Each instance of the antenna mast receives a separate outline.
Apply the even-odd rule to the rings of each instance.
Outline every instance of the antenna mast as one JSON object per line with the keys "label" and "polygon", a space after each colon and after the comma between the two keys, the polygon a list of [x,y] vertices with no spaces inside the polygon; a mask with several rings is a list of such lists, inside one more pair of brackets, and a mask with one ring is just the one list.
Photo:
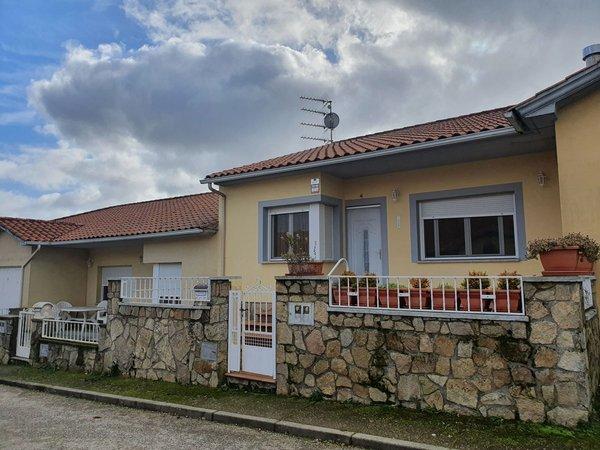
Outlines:
{"label": "antenna mast", "polygon": [[318,98],[305,96],[300,96],[301,100],[321,103],[322,107],[325,111],[301,107],[301,111],[302,111],[323,116],[323,124],[304,122],[300,122],[300,125],[308,127],[312,127],[321,128],[325,130],[329,130],[329,139],[307,136],[300,136],[303,139],[320,141],[326,143],[333,143],[333,129],[339,125],[339,116],[332,111],[332,100]]}

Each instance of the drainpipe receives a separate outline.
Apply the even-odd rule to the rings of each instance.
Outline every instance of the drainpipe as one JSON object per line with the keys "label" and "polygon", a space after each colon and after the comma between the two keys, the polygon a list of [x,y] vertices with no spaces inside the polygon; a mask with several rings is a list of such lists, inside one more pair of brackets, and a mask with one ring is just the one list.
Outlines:
{"label": "drainpipe", "polygon": [[218,190],[214,188],[213,183],[208,183],[208,188],[211,192],[215,193],[220,196],[223,200],[223,223],[221,229],[221,224],[218,225],[222,232],[221,241],[221,266],[220,273],[221,271],[221,276],[225,276],[225,266],[226,244],[226,200],[227,198],[225,194]]}
{"label": "drainpipe", "polygon": [[21,267],[22,275],[20,290],[21,307],[22,305],[23,307],[23,301],[24,279],[24,272],[25,268],[32,260],[42,247],[39,243],[33,252],[30,256]]}

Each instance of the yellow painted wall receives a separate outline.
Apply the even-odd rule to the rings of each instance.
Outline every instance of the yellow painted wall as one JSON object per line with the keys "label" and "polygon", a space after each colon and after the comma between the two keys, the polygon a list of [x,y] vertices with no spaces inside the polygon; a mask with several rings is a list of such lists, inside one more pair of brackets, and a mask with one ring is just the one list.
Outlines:
{"label": "yellow painted wall", "polygon": [[594,93],[584,97],[573,103],[558,110],[555,128],[556,133],[558,168],[559,173],[561,206],[563,233],[580,232],[588,234],[600,242],[600,89]]}
{"label": "yellow painted wall", "polygon": [[99,301],[100,296],[101,271],[102,267],[118,266],[132,266],[132,275],[135,277],[152,277],[153,268],[152,264],[145,264],[140,261],[143,256],[143,247],[141,243],[140,244],[127,246],[113,246],[94,248],[89,250],[89,255],[92,261],[91,265],[87,270],[87,290],[86,301],[87,305],[94,305]]}
{"label": "yellow painted wall", "polygon": [[86,285],[87,272],[85,262],[87,258],[87,251],[78,249],[42,248],[30,262],[30,277],[28,289],[28,298],[23,306],[30,306],[39,301],[50,301],[54,303],[63,300],[67,301],[74,305],[85,305]]}
{"label": "yellow painted wall", "polygon": [[[222,191],[227,195],[227,239],[226,274],[243,276],[243,284],[250,285],[261,279],[263,283],[273,284],[273,277],[286,273],[286,265],[279,263],[258,263],[258,202],[262,201],[310,195],[310,177],[321,176],[321,193],[347,200],[372,197],[387,197],[388,222],[388,246],[390,274],[448,274],[463,274],[470,270],[485,270],[490,274],[496,274],[505,270],[517,270],[523,274],[539,273],[541,267],[538,261],[490,262],[412,263],[410,249],[409,194],[517,182],[521,182],[523,187],[526,233],[526,239],[537,237],[559,235],[561,231],[560,203],[558,193],[558,176],[554,151],[549,152],[410,171],[346,180],[316,173],[280,177],[248,182],[242,184],[222,187]],[[549,176],[546,184],[543,188],[537,184],[536,176],[541,169]],[[391,191],[397,187],[401,194],[397,202],[391,202]],[[400,216],[400,228],[396,228],[396,216]]]}
{"label": "yellow painted wall", "polygon": [[153,240],[145,243],[143,249],[143,255],[144,263],[150,264],[159,263],[182,263],[182,277],[203,276],[214,276],[219,275],[220,253],[220,245],[219,236],[214,235],[205,237],[191,237],[163,240]]}

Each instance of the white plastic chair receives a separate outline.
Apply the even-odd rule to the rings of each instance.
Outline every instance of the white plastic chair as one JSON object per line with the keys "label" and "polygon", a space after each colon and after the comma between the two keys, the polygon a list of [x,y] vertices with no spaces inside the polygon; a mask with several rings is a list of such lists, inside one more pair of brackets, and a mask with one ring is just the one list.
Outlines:
{"label": "white plastic chair", "polygon": [[63,309],[65,308],[72,307],[72,304],[66,301],[59,301],[54,305],[52,313],[53,318],[58,320],[64,318],[68,315],[67,313],[63,313]]}
{"label": "white plastic chair", "polygon": [[107,323],[107,310],[108,302],[105,300],[102,301],[97,304],[97,307],[102,309],[96,313],[96,321],[100,323],[105,324]]}

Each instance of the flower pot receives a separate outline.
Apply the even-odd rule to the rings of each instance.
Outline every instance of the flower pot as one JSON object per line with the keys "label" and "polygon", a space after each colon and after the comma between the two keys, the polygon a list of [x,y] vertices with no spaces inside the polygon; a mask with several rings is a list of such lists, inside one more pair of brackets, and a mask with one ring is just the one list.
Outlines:
{"label": "flower pot", "polygon": [[379,307],[384,308],[391,308],[395,309],[398,308],[398,288],[392,288],[388,289],[386,288],[379,288]]}
{"label": "flower pot", "polygon": [[459,289],[457,293],[459,300],[459,309],[462,311],[480,312],[484,312],[488,310],[490,301],[485,300],[482,305],[481,292],[485,293],[484,294],[492,292],[488,289],[481,291],[478,289],[469,289],[468,291],[465,289]]}
{"label": "flower pot", "polygon": [[557,247],[547,252],[540,253],[540,260],[544,269],[541,275],[548,276],[590,275],[593,275],[593,262],[591,262],[583,255],[578,247]]}
{"label": "flower pot", "polygon": [[[505,312],[516,313],[521,312],[521,292],[519,289],[515,290],[508,290],[510,291],[502,290],[496,290],[496,312]],[[493,303],[490,308],[493,313]]]}
{"label": "flower pot", "polygon": [[338,306],[356,306],[357,302],[356,301],[357,296],[353,295],[349,295],[349,292],[347,288],[343,287],[339,289],[335,286],[332,290],[333,296],[333,305]]}
{"label": "flower pot", "polygon": [[359,287],[358,292],[358,305],[362,307],[378,307],[378,288],[374,287],[370,288],[363,287]]}
{"label": "flower pot", "polygon": [[421,290],[421,296],[418,289],[411,289],[409,297],[409,305],[410,309],[430,309],[431,305],[431,292],[429,288],[425,288]]}
{"label": "flower pot", "polygon": [[453,311],[457,310],[456,302],[457,298],[455,294],[454,288],[448,289],[444,289],[438,288],[433,290],[433,310],[449,311]]}
{"label": "flower pot", "polygon": [[311,261],[313,262],[298,263],[288,264],[288,269],[289,273],[286,275],[297,276],[314,276],[323,274],[323,262],[319,262]]}

